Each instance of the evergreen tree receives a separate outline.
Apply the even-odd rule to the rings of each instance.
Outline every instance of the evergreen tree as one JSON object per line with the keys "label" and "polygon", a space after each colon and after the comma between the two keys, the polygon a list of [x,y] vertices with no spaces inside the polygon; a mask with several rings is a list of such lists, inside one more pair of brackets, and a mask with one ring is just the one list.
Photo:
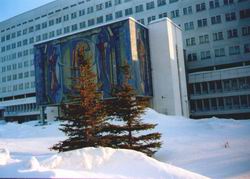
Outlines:
{"label": "evergreen tree", "polygon": [[[129,83],[130,76],[129,69],[129,65],[124,65],[122,68],[125,78],[123,84],[114,88],[113,99],[107,100],[106,104],[106,108],[111,120],[116,121],[112,124],[109,124],[108,132],[113,136],[112,141],[110,144],[111,147],[118,148],[133,149],[145,153],[151,157],[157,150],[161,146],[161,142],[159,141],[161,134],[156,132],[146,134],[146,130],[150,130],[155,128],[156,124],[150,124],[142,122],[141,116],[144,112],[148,104],[148,100],[145,98],[140,98],[136,96],[136,93],[132,86]],[[119,120],[123,124],[117,124]]]}
{"label": "evergreen tree", "polygon": [[72,79],[75,83],[74,84],[74,94],[71,95],[70,103],[62,104],[61,107],[63,114],[59,118],[62,122],[60,130],[64,132],[69,138],[65,140],[60,142],[51,148],[60,152],[65,151],[77,149],[85,147],[89,147],[106,146],[107,140],[103,134],[103,130],[105,123],[105,116],[104,107],[101,93],[98,89],[98,85],[96,81],[96,74],[92,71],[92,67],[90,59],[86,59],[83,64],[80,65],[79,69],[73,69],[79,71],[79,77],[75,77]]}

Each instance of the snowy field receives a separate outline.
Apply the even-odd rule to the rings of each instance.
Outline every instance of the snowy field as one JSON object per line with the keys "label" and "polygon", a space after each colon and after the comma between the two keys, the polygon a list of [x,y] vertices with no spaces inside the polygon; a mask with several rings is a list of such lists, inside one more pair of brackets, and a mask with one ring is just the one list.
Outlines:
{"label": "snowy field", "polygon": [[163,144],[162,148],[157,152],[153,159],[148,157],[141,153],[127,150],[116,150],[109,148],[89,148],[58,154],[54,151],[47,149],[59,141],[64,139],[64,134],[58,130],[59,123],[51,121],[48,126],[37,126],[37,121],[30,122],[22,124],[10,123],[0,123],[0,178],[9,177],[32,177],[47,178],[51,177],[88,178],[188,178],[250,178],[250,120],[245,120],[217,119],[216,118],[199,120],[192,120],[174,116],[166,116],[149,109],[143,118],[148,122],[158,123],[157,130],[163,134],[162,138]]}

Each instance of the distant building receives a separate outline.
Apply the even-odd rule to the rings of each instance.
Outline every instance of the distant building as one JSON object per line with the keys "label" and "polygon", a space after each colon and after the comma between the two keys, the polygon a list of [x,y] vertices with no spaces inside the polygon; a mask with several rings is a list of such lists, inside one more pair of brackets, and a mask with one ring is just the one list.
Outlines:
{"label": "distant building", "polygon": [[103,1],[93,0],[57,0],[40,7],[14,17],[0,23],[0,100],[0,116],[8,118],[32,118],[39,117],[39,109],[36,103],[35,83],[33,57],[33,44],[42,41],[62,36],[74,32],[131,16],[140,22],[146,25],[155,20],[165,17],[169,17],[183,29],[183,41],[186,59],[188,84],[188,91],[190,102],[190,116],[196,118],[213,116],[234,117],[241,118],[250,116],[250,27],[249,23],[250,19],[250,1],[246,0],[210,0],[208,1],[200,0],[107,0]]}

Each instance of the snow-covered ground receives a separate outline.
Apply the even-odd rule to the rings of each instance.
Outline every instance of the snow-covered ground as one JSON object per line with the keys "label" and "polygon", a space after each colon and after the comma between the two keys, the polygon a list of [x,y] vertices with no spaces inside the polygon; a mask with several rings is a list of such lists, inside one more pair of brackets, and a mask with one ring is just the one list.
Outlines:
{"label": "snow-covered ground", "polygon": [[64,177],[74,178],[76,177],[111,178],[195,178],[211,177],[212,178],[250,178],[250,120],[213,119],[194,120],[173,116],[166,116],[149,109],[143,118],[148,122],[159,123],[156,130],[162,133],[163,146],[152,159],[138,152],[126,150],[117,150],[109,148],[87,148],[58,154],[54,151],[50,151],[49,148],[60,140],[64,139],[64,134],[58,130],[59,122],[55,122],[51,121],[49,125],[45,126],[37,126],[37,121],[30,122],[22,124],[12,123],[0,123],[0,177],[37,177],[41,178],[56,177]]}

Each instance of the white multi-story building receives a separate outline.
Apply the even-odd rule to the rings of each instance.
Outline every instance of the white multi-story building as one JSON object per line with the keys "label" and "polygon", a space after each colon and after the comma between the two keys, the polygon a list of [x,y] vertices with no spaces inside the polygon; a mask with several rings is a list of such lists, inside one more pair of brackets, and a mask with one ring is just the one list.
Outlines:
{"label": "white multi-story building", "polygon": [[93,27],[93,26],[131,16],[146,25],[154,20],[168,16],[170,18],[183,29],[183,41],[186,54],[186,62],[188,75],[188,84],[190,99],[190,111],[192,117],[198,117],[215,115],[219,116],[223,115],[241,117],[249,116],[250,112],[250,0],[66,0],[57,0],[50,3],[14,17],[0,23],[0,96],[0,116],[11,117],[26,116],[26,118],[39,116],[39,111],[36,105],[34,80],[33,49],[34,43],[68,34],[81,29]]}

